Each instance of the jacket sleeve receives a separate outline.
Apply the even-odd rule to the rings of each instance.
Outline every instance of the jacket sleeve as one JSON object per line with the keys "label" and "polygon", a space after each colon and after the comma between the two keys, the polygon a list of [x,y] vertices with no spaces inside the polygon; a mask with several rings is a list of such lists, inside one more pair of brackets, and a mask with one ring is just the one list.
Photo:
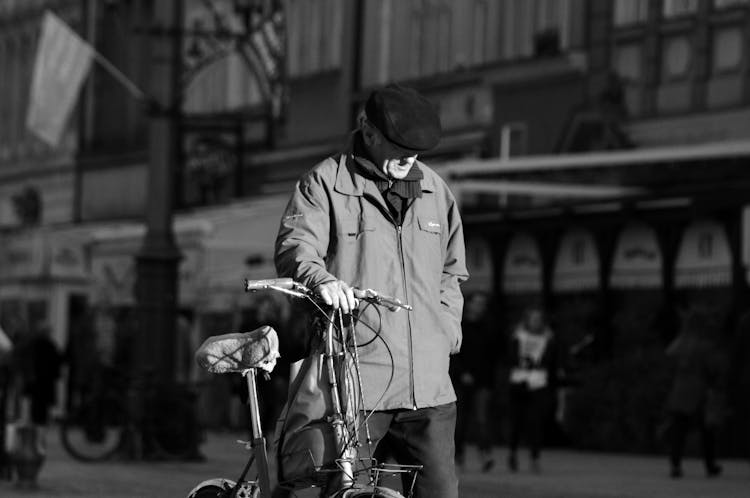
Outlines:
{"label": "jacket sleeve", "polygon": [[318,285],[338,279],[326,271],[325,257],[327,253],[330,239],[330,207],[326,190],[318,174],[313,170],[298,181],[282,218],[275,246],[275,266],[279,277],[290,277],[311,289],[315,289]]}
{"label": "jacket sleeve", "polygon": [[449,192],[447,245],[441,280],[440,298],[442,307],[445,326],[450,328],[455,338],[451,354],[457,353],[460,349],[462,340],[461,321],[463,306],[463,297],[459,285],[468,279],[468,273],[465,261],[465,249],[462,222],[454,197]]}

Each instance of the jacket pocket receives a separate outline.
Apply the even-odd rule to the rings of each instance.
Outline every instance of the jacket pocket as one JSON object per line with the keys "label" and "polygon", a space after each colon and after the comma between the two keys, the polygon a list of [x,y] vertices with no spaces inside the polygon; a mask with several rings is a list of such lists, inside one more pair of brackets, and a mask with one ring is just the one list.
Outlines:
{"label": "jacket pocket", "polygon": [[418,224],[421,231],[426,232],[433,234],[440,235],[442,232],[442,225],[438,221],[433,218],[422,216],[418,217]]}
{"label": "jacket pocket", "polygon": [[375,231],[375,227],[372,223],[368,222],[367,218],[350,218],[341,220],[341,225],[340,238],[345,241],[351,242],[357,240],[366,233]]}

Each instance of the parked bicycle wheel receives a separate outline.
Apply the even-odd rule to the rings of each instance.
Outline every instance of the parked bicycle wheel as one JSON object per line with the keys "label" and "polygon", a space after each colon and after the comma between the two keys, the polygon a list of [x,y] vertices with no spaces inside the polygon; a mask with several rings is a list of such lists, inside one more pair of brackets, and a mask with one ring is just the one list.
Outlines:
{"label": "parked bicycle wheel", "polygon": [[66,417],[60,425],[61,442],[66,451],[75,459],[87,462],[101,461],[111,457],[121,446],[124,430],[125,412],[117,397],[88,396],[75,407]]}

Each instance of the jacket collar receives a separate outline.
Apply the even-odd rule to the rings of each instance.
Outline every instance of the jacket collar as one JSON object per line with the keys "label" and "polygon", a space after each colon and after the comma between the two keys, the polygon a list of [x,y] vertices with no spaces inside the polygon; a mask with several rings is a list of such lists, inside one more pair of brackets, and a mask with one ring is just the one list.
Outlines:
{"label": "jacket collar", "polygon": [[[336,179],[334,190],[339,193],[346,195],[357,196],[363,196],[365,192],[371,194],[378,198],[380,194],[374,182],[357,173],[354,158],[350,149],[341,155],[338,164]],[[420,181],[422,192],[434,193],[436,189],[434,179],[426,173]],[[423,163],[417,161],[417,164],[424,172],[426,167]]]}

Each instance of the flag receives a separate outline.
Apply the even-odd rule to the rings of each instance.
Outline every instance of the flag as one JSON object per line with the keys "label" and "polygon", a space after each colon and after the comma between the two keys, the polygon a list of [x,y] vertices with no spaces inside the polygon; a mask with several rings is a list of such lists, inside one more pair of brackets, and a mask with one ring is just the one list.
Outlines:
{"label": "flag", "polygon": [[59,142],[84,79],[90,69],[94,54],[94,49],[58,17],[50,11],[46,11],[43,19],[33,72],[26,125],[29,130],[51,146],[56,146]]}

